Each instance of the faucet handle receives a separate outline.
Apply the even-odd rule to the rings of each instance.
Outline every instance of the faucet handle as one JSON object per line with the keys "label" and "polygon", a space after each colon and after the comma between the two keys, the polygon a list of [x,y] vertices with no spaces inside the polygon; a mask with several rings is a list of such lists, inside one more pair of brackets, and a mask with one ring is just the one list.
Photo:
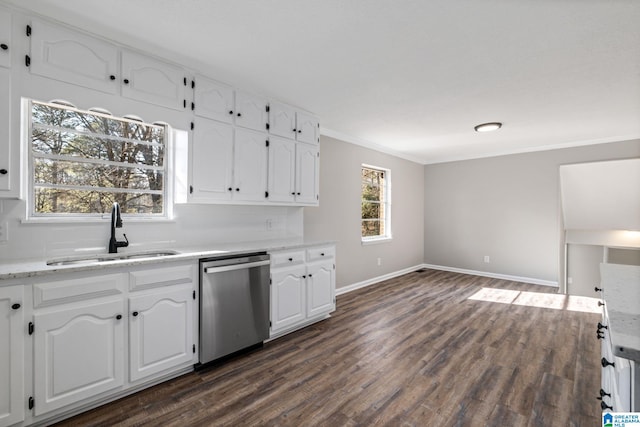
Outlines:
{"label": "faucet handle", "polygon": [[124,236],[125,241],[116,241],[116,246],[119,247],[127,247],[129,244],[129,242],[127,238],[126,234],[123,233],[123,238]]}

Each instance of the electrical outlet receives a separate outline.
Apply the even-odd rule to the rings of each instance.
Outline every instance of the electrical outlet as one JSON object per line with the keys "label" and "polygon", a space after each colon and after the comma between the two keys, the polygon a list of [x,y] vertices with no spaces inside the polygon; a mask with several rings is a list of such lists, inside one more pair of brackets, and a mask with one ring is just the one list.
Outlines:
{"label": "electrical outlet", "polygon": [[8,224],[6,221],[2,221],[1,223],[0,221],[0,242],[7,242],[8,240]]}
{"label": "electrical outlet", "polygon": [[490,263],[490,257],[489,255],[485,255],[484,258],[484,263]]}

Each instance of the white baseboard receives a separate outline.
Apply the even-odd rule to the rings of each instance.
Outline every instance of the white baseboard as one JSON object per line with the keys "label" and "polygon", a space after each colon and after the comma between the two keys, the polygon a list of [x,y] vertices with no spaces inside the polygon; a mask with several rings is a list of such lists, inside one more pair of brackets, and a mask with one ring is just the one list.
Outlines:
{"label": "white baseboard", "polygon": [[429,264],[423,264],[422,267],[430,269],[454,272],[459,273],[507,280],[547,286],[558,287],[558,282],[526,277],[515,276],[495,273],[472,270]]}
{"label": "white baseboard", "polygon": [[558,287],[558,283],[554,281],[549,281],[540,279],[516,276],[487,272],[436,265],[428,264],[421,264],[383,275],[342,287],[336,288],[336,295],[340,295],[369,286],[385,280],[391,279],[423,268],[446,271],[506,280],[554,287]]}
{"label": "white baseboard", "polygon": [[410,267],[394,272],[379,276],[364,281],[358,282],[347,286],[336,288],[336,295],[340,295],[362,288],[372,285],[379,282],[400,276],[417,270],[423,267],[423,265],[419,265]]}

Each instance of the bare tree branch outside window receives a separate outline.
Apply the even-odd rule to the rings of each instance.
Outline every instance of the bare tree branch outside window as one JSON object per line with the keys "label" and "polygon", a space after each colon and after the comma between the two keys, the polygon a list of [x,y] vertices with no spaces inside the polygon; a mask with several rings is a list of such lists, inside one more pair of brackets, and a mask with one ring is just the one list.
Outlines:
{"label": "bare tree branch outside window", "polygon": [[388,178],[388,171],[363,166],[361,172],[361,192],[362,196],[361,205],[361,234],[362,238],[381,237],[388,236],[388,215],[389,203]]}
{"label": "bare tree branch outside window", "polygon": [[36,216],[50,216],[59,214],[94,215],[109,212],[114,201],[119,203],[124,214],[164,215],[166,167],[165,163],[166,127],[111,116],[95,112],[83,111],[67,106],[31,101],[31,166],[33,174],[32,214]]}

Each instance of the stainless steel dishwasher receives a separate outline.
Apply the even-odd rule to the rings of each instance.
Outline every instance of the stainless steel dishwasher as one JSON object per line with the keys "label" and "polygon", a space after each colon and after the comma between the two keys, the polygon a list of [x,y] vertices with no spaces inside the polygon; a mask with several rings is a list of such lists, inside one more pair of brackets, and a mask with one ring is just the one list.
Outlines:
{"label": "stainless steel dishwasher", "polygon": [[262,344],[269,335],[269,319],[270,297],[269,281],[270,269],[270,256],[265,253],[254,253],[237,256],[200,259],[200,349],[199,353],[200,365],[210,362],[246,348]]}

